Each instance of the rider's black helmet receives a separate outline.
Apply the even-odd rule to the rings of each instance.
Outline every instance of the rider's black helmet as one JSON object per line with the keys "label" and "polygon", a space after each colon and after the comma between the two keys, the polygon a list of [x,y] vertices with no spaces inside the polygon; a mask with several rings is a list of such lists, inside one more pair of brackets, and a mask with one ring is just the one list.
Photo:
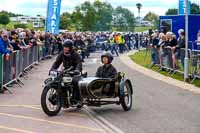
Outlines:
{"label": "rider's black helmet", "polygon": [[72,51],[73,43],[71,40],[68,40],[63,43],[63,47],[67,47],[71,49]]}
{"label": "rider's black helmet", "polygon": [[103,57],[107,57],[109,61],[109,63],[112,63],[113,59],[113,58],[112,54],[111,54],[107,52],[108,53],[105,53],[101,55],[101,60],[103,63]]}

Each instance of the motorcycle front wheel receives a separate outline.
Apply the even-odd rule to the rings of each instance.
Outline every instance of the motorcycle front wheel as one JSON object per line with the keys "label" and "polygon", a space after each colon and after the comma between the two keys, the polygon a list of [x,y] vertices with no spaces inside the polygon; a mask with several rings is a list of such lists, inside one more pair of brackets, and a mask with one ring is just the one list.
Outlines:
{"label": "motorcycle front wheel", "polygon": [[49,116],[53,116],[57,115],[60,111],[62,106],[61,101],[61,97],[58,92],[55,88],[45,87],[42,93],[41,98],[41,106],[43,110],[45,113],[46,114]]}

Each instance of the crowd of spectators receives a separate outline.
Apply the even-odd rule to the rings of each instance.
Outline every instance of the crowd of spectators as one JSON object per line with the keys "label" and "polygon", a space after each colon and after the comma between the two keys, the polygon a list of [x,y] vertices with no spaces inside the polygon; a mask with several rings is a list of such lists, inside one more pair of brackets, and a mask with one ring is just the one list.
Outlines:
{"label": "crowd of spectators", "polygon": [[162,33],[160,33],[157,31],[151,35],[150,40],[150,45],[152,62],[151,66],[155,65],[156,64],[160,64],[162,67],[164,58],[168,57],[168,63],[169,67],[175,69],[173,70],[179,69],[179,67],[177,59],[180,59],[182,64],[183,65],[184,65],[184,61],[185,53],[184,49],[185,47],[185,33],[183,29],[180,29],[178,32],[179,36],[177,38],[175,34],[171,32],[167,32],[166,34]]}
{"label": "crowd of spectators", "polygon": [[10,56],[8,55],[14,51],[23,50],[24,50],[28,49],[37,45],[41,45],[41,44],[43,40],[43,34],[40,32],[36,32],[32,30],[26,30],[18,29],[16,30],[1,30],[0,33],[0,54],[5,54],[3,55]]}
{"label": "crowd of spectators", "polygon": [[[172,32],[168,32],[165,34],[158,31],[156,31],[150,35],[148,48],[151,50],[151,66],[153,66],[156,64],[158,64],[160,66],[166,66],[167,64],[167,67],[172,69],[175,70],[180,69],[181,66],[180,66],[178,61],[180,60],[183,69],[184,65],[185,51],[185,33],[183,29],[179,29],[178,32],[178,36],[177,36]],[[190,53],[189,51],[187,52],[192,54],[192,51],[195,43],[197,46],[197,50],[200,50],[200,29],[197,34],[197,40],[196,40],[193,42],[192,43],[188,42]],[[167,63],[166,61],[164,65],[164,60],[167,60]],[[193,55],[189,55],[189,57],[191,56]]]}
{"label": "crowd of spectators", "polygon": [[[167,56],[169,63],[168,61],[169,66],[175,70],[179,68],[178,61],[180,59],[183,66],[184,62],[185,51],[183,50],[185,47],[185,33],[183,29],[178,30],[178,38],[173,32],[168,32],[165,34],[158,31],[155,31],[151,33],[141,33],[125,32],[127,33],[119,32],[67,32],[56,35],[49,33],[31,30],[17,29],[15,30],[0,30],[0,54],[3,54],[7,56],[14,51],[19,50],[25,50],[35,46],[43,46],[43,52],[44,56],[49,55],[55,54],[56,51],[60,52],[63,48],[62,47],[63,41],[70,40],[74,42],[75,49],[78,46],[90,48],[90,51],[95,51],[98,47],[102,50],[110,51],[114,56],[114,54],[118,56],[126,51],[134,49],[147,48],[151,50],[151,57],[152,61],[151,66],[158,64],[163,66],[164,60]],[[200,30],[197,35],[197,39],[195,42],[200,50]]]}

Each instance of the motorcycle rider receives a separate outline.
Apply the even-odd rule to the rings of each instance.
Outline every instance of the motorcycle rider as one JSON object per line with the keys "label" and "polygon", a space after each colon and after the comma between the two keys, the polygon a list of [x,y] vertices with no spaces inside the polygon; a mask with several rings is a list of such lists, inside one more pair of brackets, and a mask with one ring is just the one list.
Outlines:
{"label": "motorcycle rider", "polygon": [[116,78],[117,76],[117,71],[115,67],[111,64],[113,60],[113,56],[109,53],[104,53],[103,55],[102,53],[101,60],[103,64],[103,66],[100,66],[97,71],[96,73],[96,77],[105,78]]}
{"label": "motorcycle rider", "polygon": [[81,52],[80,55],[81,53],[82,62],[84,62],[85,56],[85,52],[82,50],[85,48],[85,44],[82,40],[80,35],[77,35],[76,40],[74,42],[74,46],[77,51],[80,47],[81,51]]}
{"label": "motorcycle rider", "polygon": [[73,83],[74,88],[73,88],[74,90],[73,91],[74,97],[77,102],[79,102],[81,101],[79,88],[78,87],[78,83],[81,79],[80,73],[82,72],[82,64],[81,59],[78,53],[75,52],[72,47],[73,47],[73,42],[69,40],[68,40],[64,42],[63,46],[63,50],[58,56],[56,60],[52,66],[53,67],[49,70],[51,71],[59,68],[59,66],[63,63],[64,70],[65,69],[70,69],[68,68],[73,67],[74,73],[76,73],[76,74],[73,78],[72,85]]}

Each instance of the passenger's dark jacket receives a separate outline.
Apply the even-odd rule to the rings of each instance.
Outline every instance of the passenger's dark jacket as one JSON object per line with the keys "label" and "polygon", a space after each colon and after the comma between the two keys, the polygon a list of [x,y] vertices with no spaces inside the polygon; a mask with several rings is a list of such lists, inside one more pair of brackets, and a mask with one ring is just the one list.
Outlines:
{"label": "passenger's dark jacket", "polygon": [[115,67],[111,64],[109,64],[106,68],[106,65],[100,66],[97,71],[96,73],[96,77],[105,78],[116,78],[117,74],[117,71]]}
{"label": "passenger's dark jacket", "polygon": [[51,70],[56,69],[58,69],[61,64],[63,63],[64,68],[67,69],[71,67],[72,65],[74,68],[74,70],[79,70],[81,73],[82,69],[82,64],[81,59],[78,53],[77,53],[73,50],[70,55],[71,56],[65,56],[63,51],[59,54],[56,60],[51,69]]}

